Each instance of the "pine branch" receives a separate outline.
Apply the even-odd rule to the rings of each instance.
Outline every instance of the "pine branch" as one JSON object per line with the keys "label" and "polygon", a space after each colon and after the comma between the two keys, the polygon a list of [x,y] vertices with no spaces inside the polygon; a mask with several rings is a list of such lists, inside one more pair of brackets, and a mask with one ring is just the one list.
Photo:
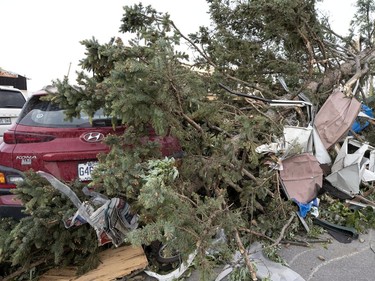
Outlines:
{"label": "pine branch", "polygon": [[270,122],[274,124],[276,128],[281,129],[279,125],[280,124],[278,124],[269,116],[261,111],[255,106],[254,105],[254,101],[250,99],[246,98],[245,97],[246,102],[250,104],[259,114],[270,120]]}
{"label": "pine branch", "polygon": [[176,112],[179,114],[190,124],[202,134],[204,133],[204,132],[203,128],[192,119],[183,112],[183,110],[181,98],[178,91],[176,87],[172,82],[171,85],[171,86],[173,89],[177,98],[178,103],[180,110],[180,112]]}
{"label": "pine branch", "polygon": [[172,26],[178,34],[193,46],[202,56],[210,65],[216,68],[217,68],[217,66],[202,50],[192,41],[180,31],[174,23],[172,20],[171,23]]}
{"label": "pine branch", "polygon": [[263,234],[253,230],[246,228],[240,227],[242,228],[238,228],[239,231],[241,231],[249,233],[259,237],[261,237],[271,241],[271,242],[275,242],[275,240]]}
{"label": "pine branch", "polygon": [[279,236],[272,245],[268,246],[271,247],[273,247],[279,244],[280,244],[281,241],[284,237],[286,229],[289,227],[296,215],[294,212],[293,212],[290,217],[286,224],[283,227],[281,231]]}
{"label": "pine branch", "polygon": [[25,266],[16,271],[11,274],[7,276],[0,280],[3,281],[10,281],[19,276],[27,271],[44,263],[46,263],[46,259],[42,259],[40,260],[29,265],[30,266]]}
{"label": "pine branch", "polygon": [[[219,70],[219,69],[215,63],[209,58],[209,56],[204,53],[195,43],[182,33],[181,32],[176,26],[172,20],[171,22],[172,26],[178,34],[190,44],[197,51],[198,51],[207,62],[210,65],[216,69]],[[249,83],[236,77],[232,76],[225,72],[221,71],[220,71],[224,76],[228,78],[237,82],[239,82],[247,86],[260,91],[269,95],[273,97],[278,97],[275,94],[263,88],[262,88],[255,84]]]}
{"label": "pine branch", "polygon": [[188,116],[184,113],[182,112],[180,113],[183,118],[191,125],[197,130],[201,133],[202,133],[203,135],[204,131],[201,126],[198,125],[200,124],[198,124]]}
{"label": "pine branch", "polygon": [[245,260],[246,265],[250,273],[251,277],[252,280],[254,281],[258,280],[256,276],[256,271],[252,263],[251,262],[246,250],[242,242],[237,229],[235,231],[235,239],[238,246],[241,254]]}

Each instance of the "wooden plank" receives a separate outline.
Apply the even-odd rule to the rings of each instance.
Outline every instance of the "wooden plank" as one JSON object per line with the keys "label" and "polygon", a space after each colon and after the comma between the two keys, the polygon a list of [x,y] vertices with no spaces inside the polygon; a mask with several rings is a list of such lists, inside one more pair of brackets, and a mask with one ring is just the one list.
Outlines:
{"label": "wooden plank", "polygon": [[69,267],[65,268],[54,268],[48,271],[40,277],[39,281],[69,281],[73,280],[77,278],[76,273],[76,267]]}
{"label": "wooden plank", "polygon": [[50,270],[41,276],[40,281],[109,281],[128,275],[137,270],[144,270],[148,264],[148,262],[142,247],[124,246],[118,248],[105,250],[99,254],[99,256],[101,263],[97,268],[92,270],[81,276],[76,277],[76,267],[56,268]]}

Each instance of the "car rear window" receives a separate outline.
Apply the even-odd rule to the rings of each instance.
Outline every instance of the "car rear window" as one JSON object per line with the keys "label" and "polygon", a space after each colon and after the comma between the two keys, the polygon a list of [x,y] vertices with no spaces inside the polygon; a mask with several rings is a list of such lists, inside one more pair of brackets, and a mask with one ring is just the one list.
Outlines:
{"label": "car rear window", "polygon": [[76,118],[68,119],[64,113],[64,110],[60,108],[57,104],[52,102],[43,100],[40,97],[42,96],[33,96],[28,102],[22,112],[17,123],[23,125],[29,126],[46,127],[62,127],[66,128],[89,127],[97,127],[112,126],[112,119],[109,117],[104,115],[102,110],[98,110],[94,115],[91,123],[89,116],[85,114],[81,113],[81,118]]}
{"label": "car rear window", "polygon": [[22,108],[26,101],[22,93],[15,91],[0,89],[0,108]]}

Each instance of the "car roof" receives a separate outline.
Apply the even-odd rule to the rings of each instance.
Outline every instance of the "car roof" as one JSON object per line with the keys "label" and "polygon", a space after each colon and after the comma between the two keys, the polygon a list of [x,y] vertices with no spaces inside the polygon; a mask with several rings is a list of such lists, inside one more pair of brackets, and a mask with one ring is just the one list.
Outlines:
{"label": "car roof", "polygon": [[9,91],[22,92],[22,91],[18,89],[11,86],[5,86],[1,85],[0,88],[0,90],[5,90]]}
{"label": "car roof", "polygon": [[15,88],[12,86],[8,86],[0,85],[0,91],[3,90],[5,90],[9,92],[10,91],[20,93],[23,95],[26,100],[28,99],[29,95],[27,91],[24,91],[17,88]]}

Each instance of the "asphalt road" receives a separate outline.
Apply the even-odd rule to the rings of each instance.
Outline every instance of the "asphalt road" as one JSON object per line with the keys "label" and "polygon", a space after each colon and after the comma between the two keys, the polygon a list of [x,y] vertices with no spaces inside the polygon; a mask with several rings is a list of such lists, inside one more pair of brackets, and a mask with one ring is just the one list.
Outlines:
{"label": "asphalt road", "polygon": [[[279,253],[289,267],[288,270],[289,277],[282,276],[278,276],[274,275],[270,280],[285,281],[353,281],[371,281],[375,280],[375,230],[370,230],[365,234],[360,234],[359,238],[347,244],[339,242],[327,234],[323,238],[329,238],[333,243],[325,244],[312,244],[308,247],[287,245],[282,245]],[[188,269],[186,274],[179,280],[190,281],[200,281],[199,271]],[[150,277],[144,273],[140,273],[134,280],[145,281],[154,281],[159,279]],[[215,271],[211,281],[216,281],[217,276],[222,272],[222,268],[218,267]],[[220,281],[229,281],[228,276]],[[253,258],[254,263],[259,259]],[[280,267],[284,270],[286,267]],[[164,279],[170,281],[171,279]]]}

